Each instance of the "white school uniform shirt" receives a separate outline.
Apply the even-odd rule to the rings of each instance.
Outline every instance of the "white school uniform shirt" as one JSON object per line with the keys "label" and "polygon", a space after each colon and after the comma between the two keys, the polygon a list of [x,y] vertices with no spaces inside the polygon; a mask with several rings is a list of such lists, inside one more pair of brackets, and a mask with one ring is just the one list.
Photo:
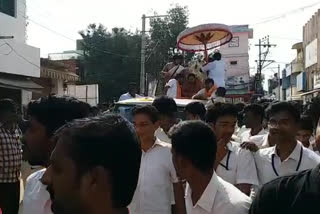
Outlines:
{"label": "white school uniform shirt", "polygon": [[161,141],[166,143],[171,144],[171,140],[168,136],[164,131],[163,129],[159,127],[155,132],[155,135],[154,136]]}
{"label": "white school uniform shirt", "polygon": [[279,177],[286,176],[305,170],[315,168],[320,162],[320,158],[317,154],[310,150],[304,147],[301,143],[297,141],[297,145],[293,151],[285,161],[281,162],[280,158],[276,153],[276,146],[271,147],[263,149],[261,149],[254,154],[254,156],[256,163],[258,176],[260,185],[263,185]]}
{"label": "white school uniform shirt", "polygon": [[47,169],[43,169],[41,170],[36,172],[30,175],[27,180],[25,189],[22,207],[22,213],[25,214],[52,214],[51,207],[51,201],[50,196],[47,190],[46,191],[47,186],[41,183],[40,179],[41,179],[46,170]]}
{"label": "white school uniform shirt", "polygon": [[140,98],[141,96],[137,94],[136,93],[135,97],[132,97],[129,92],[127,93],[126,93],[120,96],[119,101],[128,100],[129,99],[136,98]]}
{"label": "white school uniform shirt", "polygon": [[188,183],[187,183],[185,200],[186,202],[186,208],[187,214],[247,214],[249,210],[251,202],[251,199],[244,194],[239,190],[231,184],[225,181],[218,176],[214,173],[208,185],[200,198],[194,206],[191,197],[192,191]]}
{"label": "white school uniform shirt", "polygon": [[142,152],[141,163],[138,184],[132,201],[129,206],[130,214],[171,214],[171,206],[175,204],[173,188],[173,184],[178,182],[178,178],[172,161],[171,145],[163,142],[157,139],[153,147],[146,152]]}
{"label": "white school uniform shirt", "polygon": [[[245,131],[241,134],[240,139],[241,137],[241,143],[246,142],[252,142],[251,139],[252,137],[264,135],[268,134],[268,131],[264,130],[266,129],[262,129],[257,135],[252,136],[251,133],[251,129],[249,129]],[[263,138],[261,138],[261,139],[258,143],[257,140],[259,138],[256,138],[256,142],[253,142],[260,145],[262,145],[263,141],[262,143]]]}
{"label": "white school uniform shirt", "polygon": [[251,152],[247,150],[239,148],[239,145],[233,142],[227,143],[228,152],[224,158],[220,163],[216,171],[217,175],[226,181],[234,185],[239,184],[247,184],[258,185],[258,180],[254,158]]}
{"label": "white school uniform shirt", "polygon": [[167,91],[167,94],[166,95],[171,98],[177,98],[177,89],[178,81],[175,79],[170,79],[166,85],[164,86],[169,87]]}
{"label": "white school uniform shirt", "polygon": [[202,71],[205,72],[209,71],[208,78],[213,79],[217,87],[225,87],[226,72],[226,68],[225,63],[223,60],[218,61],[216,60],[214,61],[209,63],[201,68]]}

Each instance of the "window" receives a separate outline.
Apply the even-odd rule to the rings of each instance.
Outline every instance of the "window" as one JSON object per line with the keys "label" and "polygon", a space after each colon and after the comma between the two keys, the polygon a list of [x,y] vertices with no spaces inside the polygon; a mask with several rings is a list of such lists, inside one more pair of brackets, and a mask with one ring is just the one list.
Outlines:
{"label": "window", "polygon": [[230,61],[230,65],[237,65],[237,61]]}
{"label": "window", "polygon": [[0,12],[7,14],[7,15],[15,17],[15,10],[16,4],[16,0],[0,0]]}

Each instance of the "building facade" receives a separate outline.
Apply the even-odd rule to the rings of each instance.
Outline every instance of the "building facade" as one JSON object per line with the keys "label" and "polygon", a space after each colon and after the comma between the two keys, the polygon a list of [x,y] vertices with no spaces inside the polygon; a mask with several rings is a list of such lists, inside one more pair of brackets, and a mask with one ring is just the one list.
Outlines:
{"label": "building facade", "polygon": [[320,56],[319,49],[320,45],[319,41],[320,27],[320,10],[318,10],[304,26],[303,29],[303,38],[304,60],[304,64],[306,75],[305,73],[306,83],[306,91],[308,92],[302,94],[302,97],[305,102],[310,100],[313,97],[318,95],[320,90]]}
{"label": "building facade", "polygon": [[232,28],[233,38],[231,42],[220,47],[219,50],[222,55],[223,59],[226,63],[227,75],[226,87],[228,91],[227,96],[235,101],[238,99],[242,101],[250,99],[249,86],[250,77],[249,72],[249,40],[253,38],[253,29],[250,29],[248,25],[234,25],[230,28]]}
{"label": "building facade", "polygon": [[26,44],[26,0],[1,0],[0,3],[0,98],[13,98],[20,106],[28,104],[32,97],[32,93],[38,91],[41,87],[30,80],[31,77],[40,77],[40,49],[30,46]]}

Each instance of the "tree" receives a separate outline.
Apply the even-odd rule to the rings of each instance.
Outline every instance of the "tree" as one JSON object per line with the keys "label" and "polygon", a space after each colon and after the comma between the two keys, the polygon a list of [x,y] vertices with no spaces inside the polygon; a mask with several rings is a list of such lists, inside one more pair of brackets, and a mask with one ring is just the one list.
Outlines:
{"label": "tree", "polygon": [[98,83],[99,87],[100,101],[102,102],[111,101],[118,98],[122,93],[127,91],[129,82],[139,82],[140,62],[141,36],[136,33],[132,33],[123,28],[113,28],[110,32],[102,25],[90,24],[86,30],[79,32],[83,39],[83,47],[85,55],[84,57],[85,77],[85,83],[90,84]]}
{"label": "tree", "polygon": [[[150,31],[151,33],[148,39],[147,57],[146,68],[147,72],[157,78],[159,77],[159,72],[163,67],[169,60],[173,53],[176,48],[176,40],[179,33],[186,29],[188,25],[189,21],[189,14],[188,7],[175,4],[167,11],[167,17],[163,18],[156,18],[150,20]],[[157,15],[157,13],[154,14]]]}

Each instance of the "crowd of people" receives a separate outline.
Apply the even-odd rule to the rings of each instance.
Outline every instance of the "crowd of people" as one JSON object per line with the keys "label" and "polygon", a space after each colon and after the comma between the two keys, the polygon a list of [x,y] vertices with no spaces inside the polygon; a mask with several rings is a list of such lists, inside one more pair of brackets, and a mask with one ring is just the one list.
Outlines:
{"label": "crowd of people", "polygon": [[225,63],[222,59],[222,55],[218,52],[217,52],[210,56],[207,63],[201,66],[199,64],[199,70],[191,68],[193,66],[184,67],[182,66],[183,60],[183,56],[178,54],[173,56],[173,62],[167,64],[163,69],[161,73],[163,78],[157,86],[161,88],[162,85],[164,85],[164,89],[163,93],[158,94],[163,94],[169,97],[179,99],[194,99],[203,100],[220,99],[224,99],[226,92],[226,82],[225,84],[226,76],[226,67]]}
{"label": "crowd of people", "polygon": [[[120,116],[110,113],[96,115],[95,110],[86,103],[71,97],[48,96],[28,104],[26,121],[19,116],[16,104],[10,99],[0,99],[0,208],[3,214],[23,214],[64,214],[69,213],[86,214],[117,213],[144,214],[231,214],[297,213],[317,211],[320,198],[320,126],[316,127],[320,114],[317,107],[320,103],[317,99],[305,106],[292,102],[258,101],[247,105],[216,102],[207,107],[200,102],[192,102],[186,106],[184,121],[177,117],[177,106],[174,99],[166,96],[157,97],[151,105],[137,106],[132,113],[132,123]],[[24,159],[38,169],[26,179],[22,202],[20,196],[21,164]],[[131,91],[127,96],[135,95],[135,91]]]}

